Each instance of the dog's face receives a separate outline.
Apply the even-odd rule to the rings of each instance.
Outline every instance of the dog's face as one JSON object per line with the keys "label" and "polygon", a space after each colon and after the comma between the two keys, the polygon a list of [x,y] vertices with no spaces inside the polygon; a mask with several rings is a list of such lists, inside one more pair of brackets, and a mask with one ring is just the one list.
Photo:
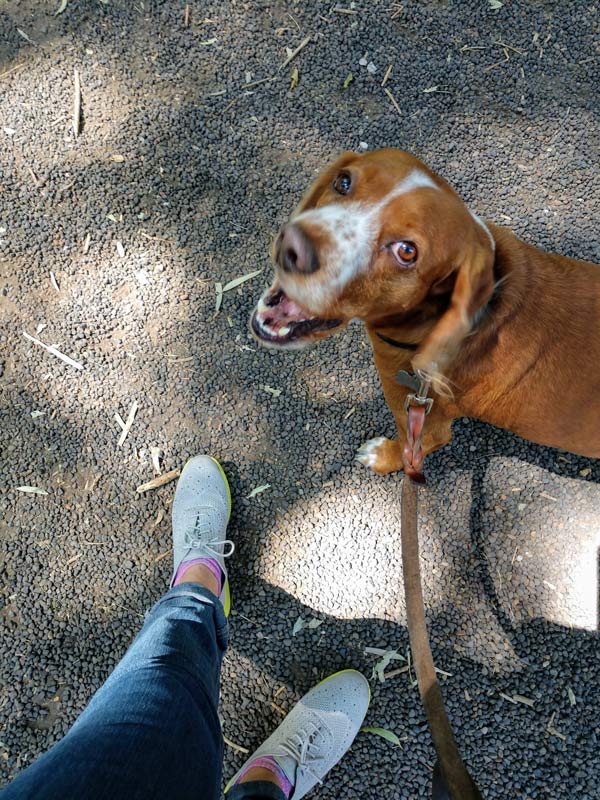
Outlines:
{"label": "dog's face", "polygon": [[468,326],[469,318],[490,295],[493,282],[493,238],[483,223],[475,217],[449,185],[413,156],[400,150],[390,149],[361,154],[345,153],[316,179],[274,241],[273,252],[276,268],[275,282],[261,298],[251,318],[251,331],[260,342],[273,348],[299,348],[329,335],[356,317],[375,328],[411,314],[432,294],[451,293],[459,319],[447,320],[448,325]]}

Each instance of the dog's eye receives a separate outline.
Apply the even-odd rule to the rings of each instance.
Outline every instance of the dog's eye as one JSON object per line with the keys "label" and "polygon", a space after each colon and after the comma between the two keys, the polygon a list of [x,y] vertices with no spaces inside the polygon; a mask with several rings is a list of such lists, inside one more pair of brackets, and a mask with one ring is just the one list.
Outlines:
{"label": "dog's eye", "polygon": [[352,183],[351,177],[348,173],[344,172],[338,175],[333,184],[333,188],[338,194],[345,195],[349,193]]}
{"label": "dog's eye", "polygon": [[402,266],[406,267],[411,266],[416,262],[418,254],[417,247],[413,242],[402,240],[402,241],[391,243],[390,249],[398,263]]}

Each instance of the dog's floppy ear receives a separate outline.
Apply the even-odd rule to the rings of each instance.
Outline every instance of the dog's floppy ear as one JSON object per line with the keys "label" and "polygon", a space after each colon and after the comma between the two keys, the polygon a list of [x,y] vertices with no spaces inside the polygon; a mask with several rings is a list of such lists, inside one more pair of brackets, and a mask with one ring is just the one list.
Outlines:
{"label": "dog's floppy ear", "polygon": [[423,370],[431,376],[434,389],[439,393],[448,396],[451,392],[444,375],[447,368],[457,354],[463,341],[471,330],[475,313],[489,301],[494,289],[494,262],[495,252],[492,244],[493,240],[488,239],[483,230],[476,230],[473,239],[468,241],[455,271],[455,279],[448,308],[424,341],[412,362],[415,369]]}

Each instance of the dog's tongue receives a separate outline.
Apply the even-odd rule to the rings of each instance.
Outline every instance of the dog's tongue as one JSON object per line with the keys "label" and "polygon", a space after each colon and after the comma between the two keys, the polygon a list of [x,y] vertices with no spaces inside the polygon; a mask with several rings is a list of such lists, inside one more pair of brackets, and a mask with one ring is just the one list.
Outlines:
{"label": "dog's tongue", "polygon": [[302,309],[281,290],[269,297],[266,298],[266,303],[259,304],[259,312],[261,320],[264,323],[271,329],[276,330],[289,324],[305,320],[310,316]]}
{"label": "dog's tongue", "polygon": [[286,317],[289,320],[294,321],[303,320],[309,317],[306,311],[302,310],[294,301],[285,296],[281,303],[276,307],[277,311],[280,311],[282,316]]}

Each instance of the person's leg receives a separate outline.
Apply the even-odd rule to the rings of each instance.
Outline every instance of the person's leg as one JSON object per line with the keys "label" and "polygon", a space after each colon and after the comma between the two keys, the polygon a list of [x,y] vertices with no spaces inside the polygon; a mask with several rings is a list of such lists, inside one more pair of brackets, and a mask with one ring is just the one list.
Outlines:
{"label": "person's leg", "polygon": [[173,588],[151,609],[142,630],[124,657],[63,740],[18,776],[3,792],[3,800],[34,798],[38,800],[56,800],[108,798],[134,800],[202,798],[208,800],[220,798],[223,742],[217,713],[220,666],[227,643],[227,624],[220,596],[229,606],[229,592],[224,564],[225,536],[230,504],[225,477],[216,463],[206,457],[190,461],[182,473],[173,506],[174,566]]}
{"label": "person's leg", "polygon": [[313,688],[300,700],[270,737],[259,747],[230,781],[225,790],[227,800],[300,800],[318,784],[347,751],[359,731],[369,706],[370,690],[368,681],[356,670],[344,670],[329,677]]}

